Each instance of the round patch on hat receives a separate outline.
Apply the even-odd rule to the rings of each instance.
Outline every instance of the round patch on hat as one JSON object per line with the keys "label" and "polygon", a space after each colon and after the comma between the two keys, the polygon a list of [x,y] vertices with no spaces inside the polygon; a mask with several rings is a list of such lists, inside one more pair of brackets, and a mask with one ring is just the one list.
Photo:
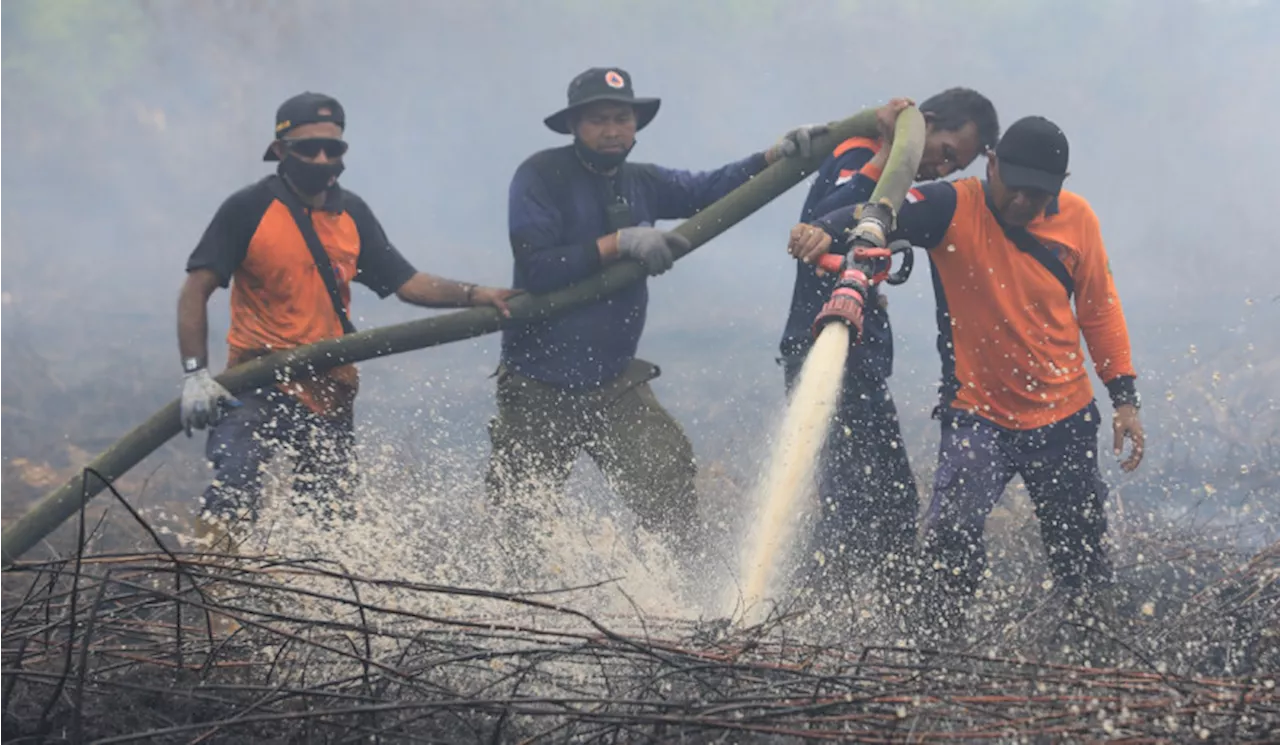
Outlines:
{"label": "round patch on hat", "polygon": [[625,87],[625,80],[617,71],[611,70],[606,73],[605,78],[606,84],[613,88],[618,89]]}

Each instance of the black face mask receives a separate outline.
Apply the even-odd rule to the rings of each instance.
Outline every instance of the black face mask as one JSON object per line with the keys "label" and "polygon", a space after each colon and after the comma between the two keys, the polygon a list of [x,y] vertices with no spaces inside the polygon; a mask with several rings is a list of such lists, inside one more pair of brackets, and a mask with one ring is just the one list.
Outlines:
{"label": "black face mask", "polygon": [[345,167],[341,161],[332,161],[324,163],[316,163],[304,161],[294,155],[287,155],[280,163],[280,171],[298,191],[306,195],[312,196],[320,194],[330,187],[331,181],[337,178],[343,171]]}
{"label": "black face mask", "polygon": [[587,147],[582,141],[575,137],[574,142],[575,150],[578,156],[589,169],[602,173],[610,171],[619,166],[625,161],[630,151],[635,145],[634,141],[628,149],[619,153],[601,153]]}

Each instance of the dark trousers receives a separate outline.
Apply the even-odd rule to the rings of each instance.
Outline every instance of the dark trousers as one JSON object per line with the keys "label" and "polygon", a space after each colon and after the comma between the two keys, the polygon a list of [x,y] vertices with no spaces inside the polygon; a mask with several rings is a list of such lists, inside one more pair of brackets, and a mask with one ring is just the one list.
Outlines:
{"label": "dark trousers", "polygon": [[356,483],[353,418],[349,408],[345,415],[334,417],[320,416],[292,397],[274,388],[240,395],[241,406],[229,409],[210,432],[205,451],[215,470],[214,480],[204,493],[205,511],[226,521],[242,517],[255,521],[259,515],[263,470],[278,453],[294,456],[293,481],[294,504],[300,511],[310,511],[328,518],[338,515],[349,518],[352,512],[349,496]]}
{"label": "dark trousers", "polygon": [[678,423],[660,404],[647,382],[659,374],[656,366],[636,359],[620,378],[597,389],[574,393],[503,369],[498,373],[497,414],[488,426],[492,447],[486,483],[491,500],[515,512],[537,500],[556,499],[580,453],[586,452],[600,468],[611,486],[636,514],[644,527],[672,541],[683,555],[697,548],[690,544],[697,532],[696,469],[692,445]]}
{"label": "dark trousers", "polygon": [[926,563],[935,566],[944,598],[953,605],[973,596],[986,568],[986,552],[983,535],[986,518],[1015,474],[1022,475],[1036,512],[1049,565],[1059,586],[1072,590],[1110,583],[1113,574],[1104,543],[1106,524],[1104,507],[1108,489],[1099,472],[1097,455],[1100,415],[1095,402],[1058,423],[1027,431],[1006,430],[974,415],[951,409],[941,410],[942,431],[933,497],[925,522]]}
{"label": "dark trousers", "polygon": [[[910,467],[897,412],[886,379],[868,375],[857,369],[846,369],[837,411],[832,421],[818,469],[817,493],[822,512],[816,530],[816,547],[822,554],[823,574],[838,574],[885,568],[887,561],[902,566],[914,552],[919,506],[916,482]],[[804,356],[783,358],[786,388],[789,394],[802,369]]]}

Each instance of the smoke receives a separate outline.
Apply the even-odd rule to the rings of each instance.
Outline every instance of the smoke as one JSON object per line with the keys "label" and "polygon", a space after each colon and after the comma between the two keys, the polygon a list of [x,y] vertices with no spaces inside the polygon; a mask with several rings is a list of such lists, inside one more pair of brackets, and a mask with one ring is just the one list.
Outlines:
{"label": "smoke", "polygon": [[[1072,142],[1070,188],[1086,197],[1098,212],[1133,336],[1149,431],[1149,462],[1132,478],[1109,466],[1108,477],[1132,503],[1276,511],[1278,414],[1274,376],[1280,359],[1278,269],[1266,211],[1276,204],[1280,141],[1270,134],[1280,5],[1237,2],[802,3],[760,2],[359,2],[355,0],[179,3],[12,0],[3,8],[3,241],[5,458],[52,459],[51,448],[95,452],[177,394],[179,382],[173,315],[185,260],[222,198],[268,171],[261,158],[279,101],[301,90],[322,90],[344,102],[351,144],[344,184],[368,200],[395,243],[421,269],[454,278],[506,285],[511,271],[505,209],[509,177],[525,156],[563,141],[540,122],[563,103],[568,79],[590,65],[619,65],[633,73],[638,94],[663,97],[660,116],[640,136],[634,159],[693,169],[714,167],[765,147],[795,124],[835,119],[900,94],[920,99],[951,85],[973,86],[994,100],[1004,125],[1033,112],[1058,121]],[[782,372],[774,363],[794,273],[783,247],[808,185],[802,184],[653,283],[649,325],[640,353],[664,369],[654,389],[692,435],[701,465],[734,483],[750,480],[783,399]],[[484,424],[491,412],[497,338],[485,338],[362,365],[361,435],[399,448],[407,465],[448,466],[439,479],[476,485],[487,451]],[[936,361],[931,290],[923,273],[889,294],[897,342],[894,389],[918,471],[931,470]],[[418,317],[423,311],[357,289],[354,316],[360,329]],[[200,439],[179,439],[164,455],[193,490],[204,476]],[[211,310],[211,353],[222,360],[227,294],[218,293]]]}

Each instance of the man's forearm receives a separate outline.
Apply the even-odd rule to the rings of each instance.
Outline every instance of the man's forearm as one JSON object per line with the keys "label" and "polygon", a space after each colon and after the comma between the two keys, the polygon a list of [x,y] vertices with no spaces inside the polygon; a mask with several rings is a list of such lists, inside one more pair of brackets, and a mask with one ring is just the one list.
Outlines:
{"label": "man's forearm", "polygon": [[656,218],[685,219],[708,207],[751,179],[770,165],[769,156],[761,151],[712,171],[694,172],[653,167],[661,182],[659,201],[662,205]]}
{"label": "man's forearm", "polygon": [[397,293],[398,297],[405,302],[425,307],[439,308],[466,307],[472,304],[471,294],[477,285],[470,283],[463,283],[420,272],[412,277]]}
{"label": "man's forearm", "polygon": [[1127,323],[1117,297],[1111,293],[1107,293],[1096,299],[1095,285],[1087,282],[1083,283],[1077,282],[1077,319],[1082,335],[1098,376],[1105,382],[1112,399],[1118,405],[1125,403],[1136,403],[1136,372],[1132,359],[1132,347],[1127,328]]}
{"label": "man's forearm", "polygon": [[178,336],[180,356],[183,361],[194,358],[200,367],[207,367],[208,355],[207,341],[208,329],[206,300],[197,294],[184,290],[179,299],[178,316]]}

